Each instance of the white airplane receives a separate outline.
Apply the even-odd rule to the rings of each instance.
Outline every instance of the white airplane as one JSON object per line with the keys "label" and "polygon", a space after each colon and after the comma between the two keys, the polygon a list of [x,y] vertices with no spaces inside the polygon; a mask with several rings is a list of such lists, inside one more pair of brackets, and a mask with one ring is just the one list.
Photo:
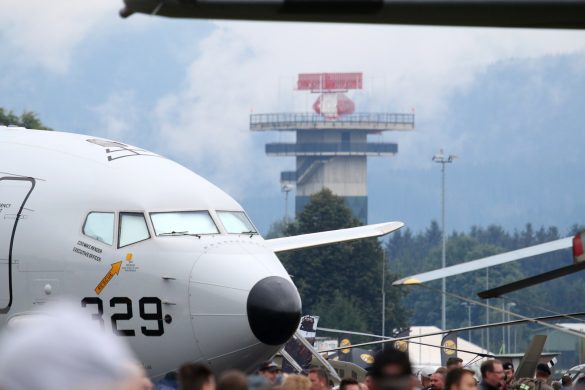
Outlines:
{"label": "white airplane", "polygon": [[33,316],[52,297],[67,296],[77,300],[104,329],[126,339],[154,380],[188,361],[204,361],[217,371],[235,367],[248,371],[275,354],[297,329],[301,313],[301,302],[297,289],[275,253],[337,242],[385,235],[404,226],[400,221],[334,231],[268,240],[262,239],[240,205],[223,191],[189,170],[157,154],[121,143],[83,135],[0,126],[0,326],[14,325]]}

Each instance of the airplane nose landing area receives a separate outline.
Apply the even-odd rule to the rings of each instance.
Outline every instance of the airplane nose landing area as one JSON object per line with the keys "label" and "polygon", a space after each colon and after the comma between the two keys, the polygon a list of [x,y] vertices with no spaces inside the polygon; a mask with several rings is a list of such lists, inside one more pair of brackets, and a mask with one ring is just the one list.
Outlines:
{"label": "airplane nose landing area", "polygon": [[246,371],[255,369],[258,364],[274,355],[278,350],[292,335],[296,329],[300,319],[301,304],[299,295],[283,266],[273,252],[262,245],[261,241],[255,242],[246,235],[246,239],[231,239],[209,245],[195,262],[191,271],[189,286],[189,308],[195,341],[202,355],[217,372],[235,367]]}
{"label": "airplane nose landing area", "polygon": [[259,281],[250,291],[247,301],[247,306],[248,320],[252,331],[258,340],[265,344],[272,345],[279,345],[285,343],[294,333],[298,326],[301,316],[301,301],[297,290],[291,282],[279,276],[270,276]]}

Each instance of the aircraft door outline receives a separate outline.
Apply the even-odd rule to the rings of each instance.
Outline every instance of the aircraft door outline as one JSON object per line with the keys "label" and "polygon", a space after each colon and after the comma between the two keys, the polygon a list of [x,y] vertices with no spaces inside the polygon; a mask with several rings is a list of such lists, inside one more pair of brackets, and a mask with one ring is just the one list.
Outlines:
{"label": "aircraft door outline", "polygon": [[[7,200],[10,202],[21,203],[14,218],[14,223],[11,230],[9,227],[6,233],[9,233],[10,237],[8,249],[7,263],[8,295],[8,302],[5,307],[0,307],[0,313],[5,314],[9,312],[13,301],[12,270],[12,266],[13,262],[12,255],[14,240],[19,222],[21,218],[22,212],[31,194],[35,187],[36,183],[35,179],[30,177],[0,177],[0,189],[4,181],[26,181],[30,183],[30,188],[24,197],[18,197],[17,199]],[[0,214],[1,219],[8,219],[6,214]],[[0,286],[6,281],[4,280],[0,280]],[[6,237],[0,237],[0,240],[4,239]],[[0,264],[0,267],[4,267],[4,264]],[[0,296],[3,301],[5,297]],[[0,269],[0,276],[3,272]],[[3,291],[0,295],[4,295]],[[1,198],[0,201],[4,201]],[[0,249],[1,252],[4,249]]]}

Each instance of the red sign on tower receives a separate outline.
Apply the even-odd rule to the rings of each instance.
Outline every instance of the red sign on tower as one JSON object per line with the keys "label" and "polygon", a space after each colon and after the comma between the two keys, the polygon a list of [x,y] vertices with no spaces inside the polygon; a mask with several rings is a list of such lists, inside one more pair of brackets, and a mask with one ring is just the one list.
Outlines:
{"label": "red sign on tower", "polygon": [[314,93],[320,93],[320,95],[313,105],[314,111],[328,119],[335,119],[340,116],[353,113],[355,109],[355,105],[353,101],[342,92],[355,89],[362,89],[362,73],[307,73],[298,75],[297,90],[309,90]]}
{"label": "red sign on tower", "polygon": [[362,89],[362,72],[358,73],[313,73],[299,74],[297,85],[297,90],[309,90],[314,93],[319,92],[340,92],[352,89]]}

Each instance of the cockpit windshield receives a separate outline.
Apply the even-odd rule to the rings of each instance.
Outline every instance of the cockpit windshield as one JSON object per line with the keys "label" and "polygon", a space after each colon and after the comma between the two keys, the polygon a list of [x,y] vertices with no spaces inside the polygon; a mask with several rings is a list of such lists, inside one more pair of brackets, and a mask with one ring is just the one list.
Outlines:
{"label": "cockpit windshield", "polygon": [[244,212],[238,211],[216,211],[223,225],[228,233],[233,234],[256,234],[257,232],[256,228],[252,224]]}
{"label": "cockpit windshield", "polygon": [[218,234],[219,231],[208,211],[182,211],[180,212],[162,212],[150,213],[150,215],[156,236],[187,235]]}

